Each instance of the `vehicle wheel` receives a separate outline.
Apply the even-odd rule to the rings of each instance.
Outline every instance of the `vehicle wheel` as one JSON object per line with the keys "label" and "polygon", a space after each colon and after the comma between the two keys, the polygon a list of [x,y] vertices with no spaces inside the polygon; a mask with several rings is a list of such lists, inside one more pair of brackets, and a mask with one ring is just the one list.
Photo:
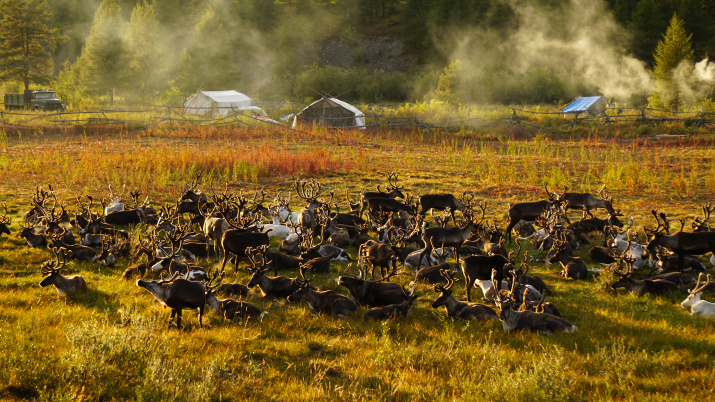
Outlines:
{"label": "vehicle wheel", "polygon": [[32,109],[35,111],[39,111],[42,109],[38,106],[36,106]]}

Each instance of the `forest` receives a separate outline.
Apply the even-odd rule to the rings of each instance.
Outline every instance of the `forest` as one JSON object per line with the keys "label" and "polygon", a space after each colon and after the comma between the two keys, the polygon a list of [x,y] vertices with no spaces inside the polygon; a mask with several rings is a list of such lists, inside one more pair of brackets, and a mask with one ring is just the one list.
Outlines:
{"label": "forest", "polygon": [[[198,89],[211,90],[236,89],[262,100],[308,100],[325,93],[364,103],[397,103],[437,99],[455,103],[488,104],[559,104],[582,95],[600,94],[623,104],[674,108],[711,106],[715,85],[715,66],[707,60],[715,51],[715,5],[702,0],[574,0],[564,1],[474,0],[337,0],[333,1],[217,0],[53,0],[2,1],[0,64],[6,67],[13,62],[12,37],[19,31],[10,18],[15,10],[32,4],[43,9],[43,24],[53,36],[41,45],[52,61],[32,87],[51,85],[71,106],[80,107],[113,104],[177,104]],[[679,25],[676,56],[663,53],[659,64],[658,47],[675,19]],[[6,72],[0,74],[0,93],[22,90],[23,80]],[[660,63],[667,72],[665,79],[658,69]],[[664,79],[667,89],[658,86]]]}

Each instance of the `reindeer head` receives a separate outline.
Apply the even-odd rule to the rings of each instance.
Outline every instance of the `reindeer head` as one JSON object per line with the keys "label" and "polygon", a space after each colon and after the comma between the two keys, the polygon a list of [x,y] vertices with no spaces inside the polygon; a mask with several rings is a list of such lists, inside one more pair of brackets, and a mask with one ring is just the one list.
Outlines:
{"label": "reindeer head", "polygon": [[293,187],[299,197],[303,199],[308,202],[307,208],[312,212],[323,204],[317,200],[320,194],[322,185],[314,179],[309,181],[296,181],[293,183]]}
{"label": "reindeer head", "polygon": [[66,248],[53,247],[52,250],[56,258],[55,262],[51,260],[43,262],[40,271],[44,278],[39,284],[42,288],[56,283],[56,278],[61,275],[61,271],[66,265],[69,252]]}
{"label": "reindeer head", "polygon": [[432,303],[432,308],[437,308],[441,306],[446,305],[449,300],[453,298],[452,294],[451,289],[456,281],[454,277],[454,271],[447,269],[441,269],[440,273],[447,283],[447,286],[435,285],[434,291],[440,294],[438,298]]}
{"label": "reindeer head", "polygon": [[3,201],[2,205],[4,212],[0,217],[0,236],[3,232],[4,233],[8,235],[11,235],[11,233],[8,226],[11,222],[11,218],[7,217],[7,213],[8,211],[5,203]]}

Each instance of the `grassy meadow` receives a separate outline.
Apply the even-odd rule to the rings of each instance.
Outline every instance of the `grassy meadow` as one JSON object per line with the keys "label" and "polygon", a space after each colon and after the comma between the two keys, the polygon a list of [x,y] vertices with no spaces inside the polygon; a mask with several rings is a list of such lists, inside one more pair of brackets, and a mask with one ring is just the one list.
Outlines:
{"label": "grassy meadow", "polygon": [[[548,298],[580,332],[547,336],[530,333],[505,334],[499,322],[468,322],[447,320],[444,310],[429,307],[437,295],[431,286],[416,285],[417,300],[408,318],[378,323],[364,321],[361,314],[345,319],[313,315],[307,305],[262,299],[256,289],[245,299],[270,313],[259,322],[227,323],[206,309],[203,330],[199,329],[196,311],[184,311],[185,331],[165,328],[169,315],[147,291],[119,278],[131,261],[121,259],[113,269],[72,261],[67,270],[85,277],[89,291],[73,297],[59,296],[53,288],[40,288],[39,264],[53,256],[48,249],[29,249],[16,234],[36,186],[51,186],[72,212],[81,193],[107,198],[109,185],[138,189],[157,206],[176,200],[195,173],[202,173],[205,192],[211,179],[218,190],[227,181],[230,190],[250,195],[263,188],[270,197],[290,191],[293,180],[312,177],[323,183],[323,196],[334,190],[335,200],[346,209],[345,191],[354,199],[360,190],[386,184],[385,172],[396,171],[407,192],[415,196],[430,192],[475,192],[475,199],[487,201],[487,220],[505,227],[508,203],[543,199],[545,187],[595,192],[605,183],[615,205],[638,229],[655,225],[649,210],[657,209],[688,222],[701,214],[701,204],[715,200],[715,139],[707,129],[663,125],[656,128],[585,126],[555,135],[522,126],[495,131],[437,132],[407,128],[344,132],[317,128],[294,131],[272,128],[157,126],[142,131],[111,127],[27,127],[0,131],[0,202],[7,203],[13,236],[0,238],[0,398],[50,400],[464,400],[670,400],[712,394],[715,384],[715,320],[691,316],[679,306],[685,294],[652,297],[606,292],[598,280],[575,281],[557,276],[560,267],[532,263],[531,273],[539,274],[555,292]],[[318,274],[313,283],[321,289],[336,288],[335,277],[347,271],[346,263],[334,263],[328,276]],[[226,282],[248,282],[249,275],[241,268],[228,267]],[[461,279],[453,292],[458,300],[466,300]],[[406,284],[414,275],[407,270],[395,281]],[[593,267],[586,245],[577,252]],[[654,139],[657,134],[684,134],[688,136]],[[217,260],[201,261],[203,267],[217,267]],[[135,234],[148,230],[143,226],[130,228]],[[472,290],[473,300],[480,300],[481,290]],[[292,206],[298,210],[300,202],[295,196]]]}

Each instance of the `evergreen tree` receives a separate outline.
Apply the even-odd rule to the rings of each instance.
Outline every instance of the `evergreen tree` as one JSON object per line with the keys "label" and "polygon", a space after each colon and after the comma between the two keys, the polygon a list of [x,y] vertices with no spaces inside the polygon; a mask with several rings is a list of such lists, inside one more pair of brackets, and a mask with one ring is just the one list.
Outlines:
{"label": "evergreen tree", "polygon": [[683,62],[693,64],[694,55],[691,39],[692,35],[687,33],[684,27],[683,21],[674,14],[662,40],[658,42],[654,56],[655,63],[651,74],[656,82],[656,87],[650,100],[653,107],[660,108],[671,108],[677,110],[682,101],[680,92],[676,81],[673,74],[676,68]]}
{"label": "evergreen tree", "polygon": [[157,92],[162,81],[159,77],[163,70],[156,44],[158,23],[153,6],[142,0],[135,5],[126,29],[127,33],[126,48],[129,59],[129,66],[128,81],[138,88],[140,98],[145,98]]}
{"label": "evergreen tree", "polygon": [[53,65],[52,52],[65,38],[58,29],[52,29],[48,27],[53,20],[46,0],[0,0],[0,13],[4,17],[0,21],[0,81],[7,81],[14,80],[22,82],[26,91],[31,83],[40,84],[48,84],[52,78],[53,72]]}
{"label": "evergreen tree", "polygon": [[125,23],[121,16],[121,10],[115,0],[103,0],[95,15],[91,29],[84,48],[80,57],[72,68],[77,68],[87,92],[91,95],[108,94],[110,106],[114,104],[114,95],[115,89],[124,87],[127,75],[128,56],[125,48],[123,39],[125,28]]}

